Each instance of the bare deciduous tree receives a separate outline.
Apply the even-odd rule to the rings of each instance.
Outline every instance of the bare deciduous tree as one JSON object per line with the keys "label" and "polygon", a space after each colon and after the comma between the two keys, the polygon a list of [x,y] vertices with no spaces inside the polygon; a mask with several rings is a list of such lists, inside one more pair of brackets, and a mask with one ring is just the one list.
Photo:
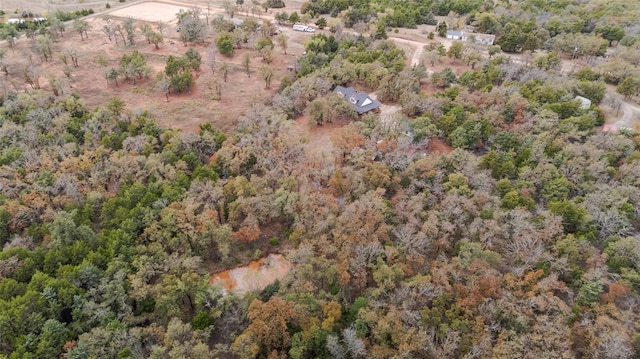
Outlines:
{"label": "bare deciduous tree", "polygon": [[228,63],[224,62],[222,62],[219,66],[218,71],[219,69],[219,72],[222,76],[225,83],[227,82],[229,73],[230,71],[230,67]]}
{"label": "bare deciduous tree", "polygon": [[33,64],[29,64],[23,68],[22,74],[25,81],[28,84],[34,89],[40,89],[40,85],[39,80],[42,72],[40,66]]}
{"label": "bare deciduous tree", "polygon": [[212,74],[215,74],[216,64],[216,55],[217,47],[213,43],[207,50],[207,62],[212,72]]}
{"label": "bare deciduous tree", "polygon": [[248,53],[244,53],[242,59],[242,65],[249,78],[250,78],[251,68],[250,69],[251,63],[251,55]]}
{"label": "bare deciduous tree", "polygon": [[79,19],[75,19],[73,25],[74,30],[78,32],[81,36],[81,38],[84,42],[85,37],[89,38],[88,37],[88,30],[91,29],[91,25],[85,20]]}
{"label": "bare deciduous tree", "polygon": [[287,53],[288,43],[288,37],[286,34],[282,33],[276,37],[276,41],[283,51],[283,52],[286,56]]}
{"label": "bare deciduous tree", "polygon": [[260,68],[260,76],[263,81],[265,81],[265,88],[269,90],[274,74],[274,69],[268,66],[264,66]]}

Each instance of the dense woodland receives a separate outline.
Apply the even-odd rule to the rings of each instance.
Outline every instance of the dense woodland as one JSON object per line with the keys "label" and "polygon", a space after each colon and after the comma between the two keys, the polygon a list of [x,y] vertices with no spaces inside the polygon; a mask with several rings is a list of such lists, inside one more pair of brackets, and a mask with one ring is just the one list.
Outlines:
{"label": "dense woodland", "polygon": [[[284,81],[277,96],[240,114],[236,130],[225,134],[206,122],[196,134],[158,127],[150,113],[129,109],[119,97],[91,110],[78,95],[53,95],[43,90],[7,91],[0,108],[0,353],[8,358],[631,358],[640,357],[640,319],[640,135],[638,131],[602,132],[597,127],[605,121],[599,103],[614,102],[604,83],[631,82],[625,96],[634,97],[638,90],[635,30],[622,14],[616,18],[628,41],[612,40],[617,54],[596,66],[563,74],[558,53],[541,54],[528,63],[517,63],[499,54],[472,59],[473,47],[441,53],[436,46],[429,61],[468,61],[468,71],[456,74],[450,67],[429,76],[425,66],[405,67],[405,53],[392,42],[343,33],[313,35],[306,44],[307,54],[299,59],[297,79]],[[286,278],[259,292],[237,297],[209,284],[210,273],[242,264],[272,252],[284,253],[295,267]],[[566,14],[584,14],[597,30],[600,18],[614,18],[591,10],[625,6],[626,2],[586,3],[523,1],[512,15],[494,14],[506,19],[528,17],[534,26],[516,25],[525,32],[546,28],[562,17],[558,26],[570,26]],[[330,93],[335,85],[349,85],[376,92],[380,101],[399,104],[401,112],[387,119],[372,113],[357,117],[349,103]],[[342,126],[332,137],[329,157],[312,151],[293,129],[301,115],[319,125]],[[458,0],[413,5],[429,7],[425,14],[472,13],[477,19],[507,5]],[[346,6],[339,1],[310,2],[321,13]],[[451,153],[430,150],[434,140],[452,147]],[[594,105],[584,110],[575,95],[590,97]],[[394,2],[370,2],[368,6],[400,6]]]}
{"label": "dense woodland", "polygon": [[[443,25],[444,33],[449,29],[460,29],[467,28],[498,36],[498,43],[505,52],[531,51],[542,48],[569,52],[576,56],[584,56],[603,55],[608,43],[622,41],[631,45],[638,39],[639,31],[636,20],[637,4],[633,1],[538,1],[534,0],[514,1],[451,0],[441,1],[430,0],[416,1],[361,0],[350,2],[343,0],[313,0],[302,4],[301,13],[313,16],[320,14],[328,14],[332,17],[339,17],[347,28],[366,29],[371,25],[381,24],[387,27],[400,28],[416,28],[420,24],[435,25]],[[438,22],[435,16],[446,17]]]}

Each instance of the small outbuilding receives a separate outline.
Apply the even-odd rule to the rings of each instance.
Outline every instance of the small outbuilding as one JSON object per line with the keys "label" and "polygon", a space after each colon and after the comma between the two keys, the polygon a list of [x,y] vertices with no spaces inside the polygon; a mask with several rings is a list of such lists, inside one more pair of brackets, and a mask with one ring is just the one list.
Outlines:
{"label": "small outbuilding", "polygon": [[494,44],[495,39],[495,35],[491,34],[475,33],[463,33],[462,41],[467,41],[472,40],[476,43],[489,46]]}
{"label": "small outbuilding", "polygon": [[457,40],[463,40],[463,33],[462,31],[452,30],[448,30],[446,34],[446,38],[448,39]]}
{"label": "small outbuilding", "polygon": [[495,35],[491,34],[477,33],[473,33],[462,31],[452,30],[448,30],[446,36],[447,39],[457,40],[464,41],[469,41],[488,46],[494,44],[495,40]]}
{"label": "small outbuilding", "polygon": [[589,109],[592,103],[591,100],[581,96],[577,96],[576,95],[575,100],[577,100],[581,103],[580,105],[583,110]]}

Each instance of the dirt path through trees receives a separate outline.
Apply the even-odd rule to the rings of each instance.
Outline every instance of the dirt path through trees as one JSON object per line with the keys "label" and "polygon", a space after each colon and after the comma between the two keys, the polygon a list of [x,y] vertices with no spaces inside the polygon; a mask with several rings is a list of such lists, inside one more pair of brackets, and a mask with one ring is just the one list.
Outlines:
{"label": "dirt path through trees", "polygon": [[389,37],[389,40],[399,43],[409,45],[416,48],[410,60],[410,66],[415,66],[421,61],[421,57],[423,52],[424,43],[419,42],[396,37]]}
{"label": "dirt path through trees", "polygon": [[621,128],[634,128],[634,126],[640,124],[640,106],[634,104],[629,101],[622,101],[621,108],[622,113],[622,117],[607,125],[614,130]]}

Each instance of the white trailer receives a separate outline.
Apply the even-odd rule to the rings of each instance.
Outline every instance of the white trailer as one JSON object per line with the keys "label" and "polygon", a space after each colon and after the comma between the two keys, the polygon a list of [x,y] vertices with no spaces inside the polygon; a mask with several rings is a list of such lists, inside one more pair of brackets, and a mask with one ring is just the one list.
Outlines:
{"label": "white trailer", "polygon": [[304,32],[307,31],[308,26],[307,25],[299,24],[294,24],[293,26],[293,30],[296,31],[300,31]]}

